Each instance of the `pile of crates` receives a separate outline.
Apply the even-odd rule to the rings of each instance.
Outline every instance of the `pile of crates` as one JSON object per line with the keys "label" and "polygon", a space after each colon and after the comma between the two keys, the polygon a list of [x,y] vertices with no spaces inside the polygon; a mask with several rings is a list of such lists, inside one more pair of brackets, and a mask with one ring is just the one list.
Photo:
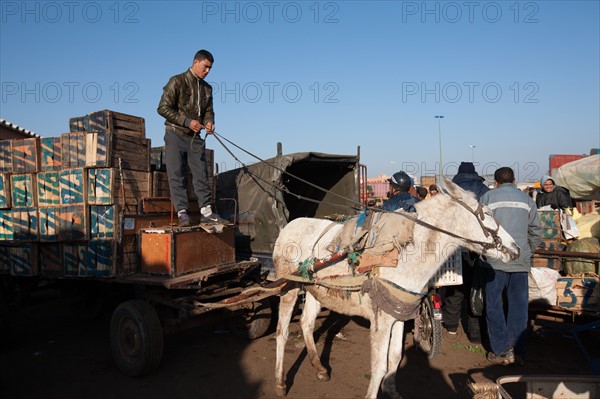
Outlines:
{"label": "pile of crates", "polygon": [[139,202],[144,198],[169,195],[163,159],[164,148],[152,149],[150,140],[146,138],[144,118],[107,110],[69,119],[69,132],[53,137],[18,139],[0,141],[0,273],[21,276],[78,277],[112,277],[137,273],[137,251],[135,217],[140,214]]}

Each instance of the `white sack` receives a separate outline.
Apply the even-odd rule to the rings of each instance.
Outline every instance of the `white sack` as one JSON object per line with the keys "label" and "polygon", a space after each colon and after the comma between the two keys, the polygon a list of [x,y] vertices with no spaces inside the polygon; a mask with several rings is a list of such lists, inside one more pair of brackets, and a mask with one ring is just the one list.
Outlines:
{"label": "white sack", "polygon": [[555,306],[557,303],[557,296],[556,289],[557,279],[561,276],[556,270],[545,267],[532,267],[529,273],[528,285],[529,289],[529,302],[547,306]]}

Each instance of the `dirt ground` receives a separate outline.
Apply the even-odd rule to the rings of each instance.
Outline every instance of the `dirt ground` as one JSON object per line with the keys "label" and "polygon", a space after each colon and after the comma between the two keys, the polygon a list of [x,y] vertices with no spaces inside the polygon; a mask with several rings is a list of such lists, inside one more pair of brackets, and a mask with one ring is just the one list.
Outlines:
{"label": "dirt ground", "polygon": [[[47,293],[39,298],[35,298],[12,319],[10,337],[4,340],[0,353],[0,399],[118,399],[136,399],[273,398],[275,349],[274,328],[265,336],[251,342],[238,338],[229,332],[226,323],[219,321],[167,336],[161,367],[149,375],[136,379],[123,376],[112,360],[108,334],[110,312],[97,319],[84,321],[74,315],[64,297]],[[591,369],[570,334],[571,324],[546,321],[537,325],[529,340],[530,355],[525,366],[492,366],[485,360],[485,351],[481,345],[471,345],[461,329],[456,337],[444,334],[443,353],[431,360],[413,344],[412,323],[406,325],[404,357],[396,375],[400,393],[406,398],[474,398],[475,392],[490,391],[499,376],[515,374],[545,374],[562,375],[591,374]],[[368,323],[361,319],[353,319],[323,311],[318,320],[316,335],[324,364],[331,369],[331,381],[318,382],[305,352],[297,315],[291,325],[285,360],[290,398],[364,398],[370,377]]]}

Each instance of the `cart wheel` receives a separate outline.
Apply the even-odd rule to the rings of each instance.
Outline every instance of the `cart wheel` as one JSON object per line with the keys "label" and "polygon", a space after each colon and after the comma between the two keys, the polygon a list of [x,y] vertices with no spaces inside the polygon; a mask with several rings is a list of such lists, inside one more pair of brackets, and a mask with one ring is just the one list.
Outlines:
{"label": "cart wheel", "polygon": [[432,358],[441,352],[442,342],[442,324],[441,320],[435,320],[432,305],[428,299],[424,299],[421,303],[419,310],[419,314],[415,320],[415,337],[419,346],[424,352],[428,354],[428,358]]}
{"label": "cart wheel", "polygon": [[271,318],[272,312],[270,300],[265,300],[252,303],[252,309],[242,309],[237,316],[230,318],[229,325],[230,331],[235,335],[241,338],[248,339],[256,339],[264,335],[268,330],[271,323]]}
{"label": "cart wheel", "polygon": [[158,367],[163,353],[163,332],[160,320],[154,308],[148,303],[142,300],[130,300],[120,304],[113,313],[110,325],[110,340],[113,357],[119,369],[125,374],[131,377],[138,377],[146,374]]}

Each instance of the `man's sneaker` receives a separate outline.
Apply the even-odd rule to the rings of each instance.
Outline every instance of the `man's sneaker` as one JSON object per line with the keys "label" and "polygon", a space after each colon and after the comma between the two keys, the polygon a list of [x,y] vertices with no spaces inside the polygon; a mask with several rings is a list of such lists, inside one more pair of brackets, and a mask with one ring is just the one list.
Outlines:
{"label": "man's sneaker", "polygon": [[448,334],[453,335],[457,335],[458,331],[458,326],[446,326],[446,327]]}
{"label": "man's sneaker", "polygon": [[515,358],[513,350],[512,349],[507,351],[506,351],[499,354],[498,355],[493,352],[488,352],[487,356],[487,360],[490,362],[497,364],[506,364],[504,365],[512,364],[515,362]]}
{"label": "man's sneaker", "polygon": [[229,221],[222,218],[217,214],[213,213],[209,214],[211,215],[201,217],[201,222],[204,223],[212,223],[227,224],[231,223]]}
{"label": "man's sneaker", "polygon": [[230,223],[227,220],[223,219],[217,214],[213,213],[212,210],[211,205],[208,205],[201,208],[201,216],[202,214],[201,221],[203,223],[215,223],[226,224]]}
{"label": "man's sneaker", "polygon": [[187,227],[191,225],[193,223],[192,222],[189,216],[186,211],[185,211],[178,213],[178,226],[183,227]]}

